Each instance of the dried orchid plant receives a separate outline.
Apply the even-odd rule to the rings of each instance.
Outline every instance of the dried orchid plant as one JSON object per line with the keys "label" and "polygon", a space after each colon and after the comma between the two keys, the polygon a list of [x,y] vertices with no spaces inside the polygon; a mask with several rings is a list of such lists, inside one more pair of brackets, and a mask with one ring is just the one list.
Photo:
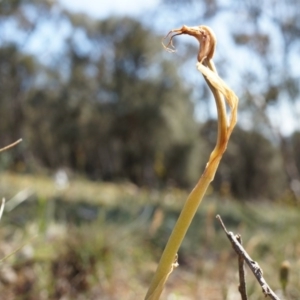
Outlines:
{"label": "dried orchid plant", "polygon": [[[145,298],[147,300],[154,300],[159,299],[167,279],[175,267],[178,267],[177,258],[177,253],[185,235],[198,208],[210,183],[214,178],[217,169],[224,152],[225,152],[231,134],[237,120],[237,113],[238,99],[235,94],[218,75],[216,68],[212,59],[216,48],[216,38],[211,28],[204,26],[189,27],[184,25],[182,28],[171,30],[164,39],[171,37],[167,45],[163,45],[167,51],[174,52],[173,39],[175,36],[185,34],[193,36],[198,40],[200,45],[197,57],[198,61],[197,68],[203,75],[215,99],[218,115],[218,133],[216,145],[211,154],[205,169],[197,184],[188,197],[186,201],[165,248]],[[227,117],[226,106],[226,102],[230,109],[230,115]]]}

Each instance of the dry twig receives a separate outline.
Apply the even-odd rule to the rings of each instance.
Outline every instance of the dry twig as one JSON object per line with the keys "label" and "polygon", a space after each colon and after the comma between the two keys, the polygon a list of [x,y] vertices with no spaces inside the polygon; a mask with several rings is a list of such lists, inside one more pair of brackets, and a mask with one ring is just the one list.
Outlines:
{"label": "dry twig", "polygon": [[[242,300],[246,300],[248,299],[247,294],[245,276],[245,272],[244,265],[245,265],[243,256],[239,254],[238,257],[239,275],[239,279],[240,283],[238,289],[241,295]],[[242,242],[241,235],[237,234],[236,237],[237,241],[242,245]]]}
{"label": "dry twig", "polygon": [[20,139],[15,142],[5,147],[0,149],[0,152],[2,152],[9,149],[13,147],[19,143],[22,142],[22,139]]}
{"label": "dry twig", "polygon": [[267,296],[274,300],[280,300],[280,299],[273,291],[269,286],[263,276],[263,272],[258,263],[251,259],[251,258],[239,241],[237,236],[232,233],[233,232],[228,232],[220,216],[218,214],[216,217],[219,221],[222,227],[231,243],[233,248],[238,255],[238,256],[243,258],[243,259],[247,264],[261,286],[262,287],[262,291],[267,298]]}

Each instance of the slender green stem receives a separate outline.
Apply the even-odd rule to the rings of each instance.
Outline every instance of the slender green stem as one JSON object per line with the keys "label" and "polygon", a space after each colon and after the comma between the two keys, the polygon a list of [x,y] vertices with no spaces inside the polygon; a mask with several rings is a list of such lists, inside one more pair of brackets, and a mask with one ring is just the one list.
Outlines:
{"label": "slender green stem", "polygon": [[[225,151],[227,143],[227,122],[225,102],[221,93],[210,84],[207,79],[208,84],[214,95],[218,112],[218,137],[216,146],[211,155],[209,161],[203,174],[197,184],[188,197],[173,230],[162,255],[156,272],[153,278],[145,299],[148,300],[155,300],[159,299],[166,281],[173,268],[173,264],[177,253],[185,235],[209,185],[213,179],[224,151]],[[213,72],[217,72],[212,62],[208,60],[208,66]]]}

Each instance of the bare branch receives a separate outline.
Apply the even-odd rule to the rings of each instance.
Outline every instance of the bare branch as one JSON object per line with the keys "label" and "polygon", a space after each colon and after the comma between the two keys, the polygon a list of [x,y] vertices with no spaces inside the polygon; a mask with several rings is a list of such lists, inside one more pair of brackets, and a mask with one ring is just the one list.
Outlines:
{"label": "bare branch", "polygon": [[2,152],[9,149],[13,147],[23,141],[21,140],[23,139],[20,139],[15,142],[1,149],[0,148],[0,152]]}
{"label": "bare branch", "polygon": [[216,217],[220,222],[227,236],[231,243],[233,248],[238,255],[243,257],[244,260],[247,264],[261,286],[263,292],[266,297],[269,296],[271,299],[276,300],[280,300],[280,299],[272,290],[267,283],[263,276],[263,272],[258,263],[251,259],[249,255],[243,247],[239,242],[237,238],[232,232],[228,232],[220,216],[218,214]]}
{"label": "bare branch", "polygon": [[[242,300],[248,300],[246,287],[245,274],[244,263],[244,259],[242,255],[238,255],[239,276],[239,279],[240,283],[238,289],[241,295]],[[237,234],[236,237],[237,241],[242,245],[242,242],[241,235]]]}

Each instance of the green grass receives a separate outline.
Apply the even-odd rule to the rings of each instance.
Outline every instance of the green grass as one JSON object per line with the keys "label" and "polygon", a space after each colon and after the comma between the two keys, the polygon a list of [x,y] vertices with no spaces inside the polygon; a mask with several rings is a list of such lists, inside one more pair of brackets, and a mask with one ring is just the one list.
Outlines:
{"label": "green grass", "polygon": [[[177,189],[169,189],[162,191],[153,191],[138,188],[130,184],[111,184],[92,182],[82,179],[71,180],[70,186],[65,190],[57,190],[51,178],[4,173],[0,175],[0,194],[8,200],[19,192],[27,189],[31,191],[27,199],[10,211],[5,212],[0,224],[0,259],[26,243],[22,249],[2,263],[0,274],[0,287],[3,294],[12,295],[10,299],[58,299],[64,296],[68,299],[143,299],[159,258],[176,220],[187,193]],[[287,288],[290,299],[300,299],[300,239],[299,232],[300,224],[300,209],[270,202],[242,204],[236,201],[223,199],[213,194],[206,197],[196,216],[179,252],[179,267],[172,274],[161,299],[234,299],[238,284],[237,271],[237,259],[230,244],[215,217],[219,213],[229,230],[242,234],[244,246],[248,252],[263,268],[266,280],[274,290],[280,290],[279,275],[279,268],[282,261],[287,260],[291,263],[290,280]],[[247,277],[249,295],[251,299],[265,299],[249,270]]]}

